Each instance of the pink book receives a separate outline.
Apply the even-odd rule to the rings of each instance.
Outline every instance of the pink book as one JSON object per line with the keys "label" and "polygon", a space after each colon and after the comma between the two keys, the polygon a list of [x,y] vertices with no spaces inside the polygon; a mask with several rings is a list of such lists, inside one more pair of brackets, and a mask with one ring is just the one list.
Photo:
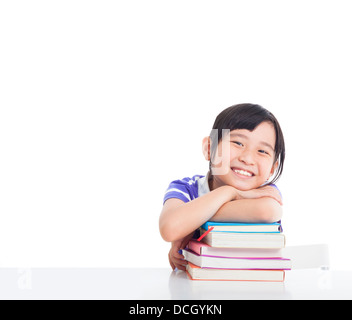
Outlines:
{"label": "pink book", "polygon": [[257,270],[261,269],[274,270],[291,270],[291,260],[282,258],[244,257],[225,257],[206,255],[200,255],[194,252],[189,249],[183,249],[182,253],[187,261],[191,262],[193,264],[202,268],[229,269],[236,269]]}
{"label": "pink book", "polygon": [[230,248],[212,247],[200,241],[192,240],[188,244],[188,248],[199,255],[205,255],[221,257],[246,258],[265,258],[282,259],[282,249],[270,249],[240,248]]}

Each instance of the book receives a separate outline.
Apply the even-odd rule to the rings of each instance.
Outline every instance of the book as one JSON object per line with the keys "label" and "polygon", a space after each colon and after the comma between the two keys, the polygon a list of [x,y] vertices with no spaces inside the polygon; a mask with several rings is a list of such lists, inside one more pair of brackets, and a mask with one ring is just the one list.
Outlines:
{"label": "book", "polygon": [[217,281],[222,280],[245,281],[277,281],[281,282],[284,281],[285,275],[285,270],[247,270],[239,269],[241,270],[233,269],[215,269],[201,268],[189,262],[186,268],[188,276],[192,280],[213,280]]}
{"label": "book", "polygon": [[279,233],[282,231],[281,224],[276,222],[274,223],[246,223],[224,222],[216,222],[208,221],[201,226],[205,231],[209,230],[212,226],[212,232],[229,232],[260,233],[262,232],[267,233]]}
{"label": "book", "polygon": [[224,257],[232,257],[243,258],[247,257],[266,258],[283,258],[283,249],[279,248],[269,249],[271,248],[264,248],[260,249],[254,248],[230,248],[216,247],[212,247],[202,241],[190,240],[187,247],[194,252],[200,255],[206,255]]}
{"label": "book", "polygon": [[182,253],[187,261],[193,264],[202,268],[210,268],[233,269],[272,269],[291,270],[291,263],[290,259],[278,258],[279,259],[267,258],[257,258],[253,257],[251,258],[223,257],[204,255],[200,255],[191,251],[192,250],[183,249]]}
{"label": "book", "polygon": [[[285,248],[285,238],[284,234],[280,233],[247,233],[225,232],[214,232],[212,231],[205,235],[202,241],[207,244],[213,247],[221,247],[244,248]],[[200,228],[201,234],[207,232],[204,228]]]}

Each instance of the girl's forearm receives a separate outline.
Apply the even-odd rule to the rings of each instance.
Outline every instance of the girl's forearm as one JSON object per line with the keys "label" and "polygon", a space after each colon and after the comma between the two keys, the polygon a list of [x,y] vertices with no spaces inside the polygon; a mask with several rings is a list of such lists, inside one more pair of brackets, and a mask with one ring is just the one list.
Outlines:
{"label": "girl's forearm", "polygon": [[230,201],[221,206],[214,216],[212,216],[211,221],[219,221],[253,223],[270,223],[275,222],[281,219],[282,213],[282,206],[275,200],[271,198],[267,197],[255,199],[242,199],[238,200]]}
{"label": "girl's forearm", "polygon": [[182,204],[179,206],[163,212],[160,218],[160,231],[162,236],[165,240],[171,242],[183,238],[195,230],[201,225],[213,217],[214,214],[227,202],[231,201],[235,195],[235,189],[228,186],[222,186],[202,196],[189,202]]}

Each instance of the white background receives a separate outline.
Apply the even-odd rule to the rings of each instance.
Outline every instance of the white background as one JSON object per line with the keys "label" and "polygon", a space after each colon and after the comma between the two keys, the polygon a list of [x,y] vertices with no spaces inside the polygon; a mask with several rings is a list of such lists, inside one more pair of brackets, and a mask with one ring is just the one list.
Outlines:
{"label": "white background", "polygon": [[350,198],[351,162],[350,129],[352,50],[350,43],[352,26],[349,1],[296,1],[177,1],[1,1],[0,6],[0,267],[168,267],[168,245],[159,236],[158,221],[164,191],[172,180],[206,173],[208,165],[201,154],[201,139],[208,135],[217,114],[230,105],[245,102],[259,103],[274,113],[280,122],[285,135],[287,155],[283,176],[278,184],[284,196],[284,214],[283,223],[288,245],[327,243],[330,249],[332,267],[336,269],[352,269],[352,260],[349,256],[351,216]]}

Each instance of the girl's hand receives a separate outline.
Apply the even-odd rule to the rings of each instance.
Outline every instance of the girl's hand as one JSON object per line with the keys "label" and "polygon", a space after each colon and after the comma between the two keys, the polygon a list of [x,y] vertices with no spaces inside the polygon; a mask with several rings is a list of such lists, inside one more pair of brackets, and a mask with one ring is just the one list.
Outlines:
{"label": "girl's hand", "polygon": [[272,186],[268,185],[269,186],[259,187],[259,188],[246,191],[237,190],[235,200],[244,199],[254,199],[266,197],[269,197],[275,200],[281,205],[283,205],[282,200],[280,193],[278,189]]}
{"label": "girl's hand", "polygon": [[170,265],[173,270],[176,268],[180,270],[186,271],[186,265],[189,263],[185,260],[183,255],[179,253],[179,250],[184,249],[193,235],[193,231],[192,233],[184,238],[177,240],[172,242],[171,248],[168,256]]}
{"label": "girl's hand", "polygon": [[178,252],[180,249],[180,245],[182,240],[178,240],[173,242],[168,256],[169,258],[169,262],[172,269],[175,270],[175,268],[185,271],[186,269],[187,262],[188,261],[184,260],[184,256]]}

